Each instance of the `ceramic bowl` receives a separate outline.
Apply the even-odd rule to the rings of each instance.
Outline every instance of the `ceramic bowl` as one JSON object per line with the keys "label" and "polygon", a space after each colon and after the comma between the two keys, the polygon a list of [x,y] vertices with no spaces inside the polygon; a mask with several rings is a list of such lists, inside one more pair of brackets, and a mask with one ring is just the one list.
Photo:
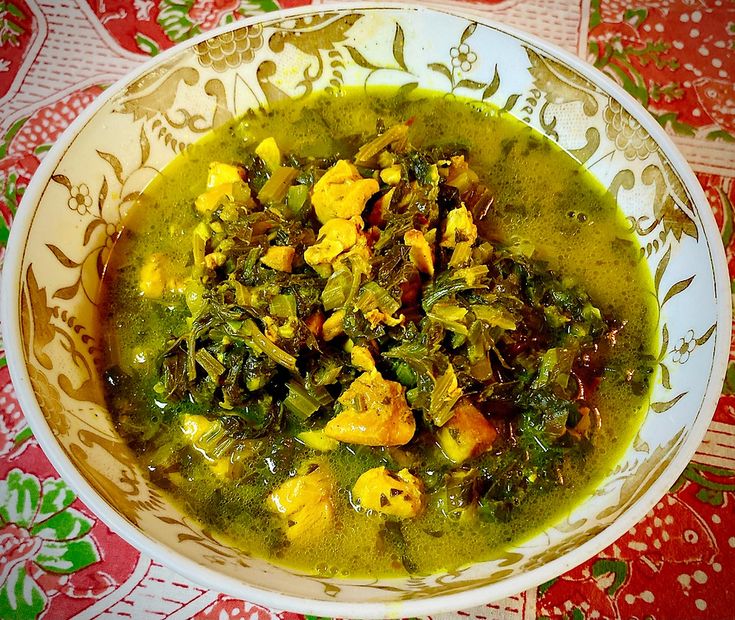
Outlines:
{"label": "ceramic bowl", "polygon": [[[354,617],[411,616],[473,606],[517,593],[571,569],[614,541],[645,515],[682,472],[708,428],[722,385],[731,338],[730,289],[719,232],[696,177],[657,123],[626,93],[580,60],[535,38],[491,22],[409,5],[354,5],[307,8],[242,21],[171,49],[110,88],[65,132],[45,158],[26,193],[13,228],[5,262],[2,296],[4,336],[12,378],[30,425],[54,466],[93,511],[131,544],[197,583],[267,606],[318,615]],[[112,425],[100,389],[97,365],[100,349],[97,292],[109,252],[127,210],[152,177],[185,147],[235,115],[285,99],[298,99],[318,90],[348,86],[395,85],[407,90],[419,87],[493,103],[549,137],[584,165],[615,195],[638,240],[653,277],[659,312],[657,373],[645,420],[627,452],[588,500],[546,531],[492,560],[447,573],[399,579],[342,580],[313,576],[239,554],[182,514],[146,479]]]}

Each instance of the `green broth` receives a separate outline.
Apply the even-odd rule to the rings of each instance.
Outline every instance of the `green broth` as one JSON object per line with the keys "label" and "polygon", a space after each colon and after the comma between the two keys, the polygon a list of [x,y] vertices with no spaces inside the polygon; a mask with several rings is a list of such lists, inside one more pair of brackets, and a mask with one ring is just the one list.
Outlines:
{"label": "green broth", "polygon": [[[169,257],[174,275],[189,274],[191,231],[198,221],[192,202],[204,189],[210,161],[238,162],[264,138],[274,137],[282,151],[320,157],[353,155],[355,146],[372,134],[379,120],[387,126],[411,119],[410,139],[415,148],[453,143],[467,150],[474,169],[493,193],[492,218],[480,229],[486,237],[508,243],[524,239],[554,271],[578,280],[602,312],[622,323],[611,363],[617,368],[649,372],[657,317],[650,274],[613,198],[569,155],[516,119],[488,107],[425,94],[408,101],[382,95],[353,93],[343,96],[323,96],[237,119],[187,149],[148,187],[113,254],[106,294],[109,365],[118,364],[134,378],[126,384],[124,399],[112,389],[107,393],[113,415],[134,451],[146,462],[153,450],[183,443],[177,424],[156,403],[154,363],[168,334],[175,333],[186,315],[180,303],[146,299],[138,294],[139,269],[153,250]],[[600,429],[593,435],[593,448],[564,468],[562,486],[530,494],[506,522],[448,518],[430,506],[421,516],[386,527],[385,517],[357,512],[350,502],[349,490],[363,471],[376,465],[401,466],[400,451],[370,449],[346,445],[324,455],[336,479],[335,528],[326,537],[307,545],[284,545],[278,522],[264,506],[267,494],[293,474],[294,464],[314,453],[293,439],[261,445],[238,479],[226,482],[213,475],[204,460],[190,454],[171,476],[161,467],[150,475],[188,512],[248,553],[319,574],[346,576],[425,574],[490,558],[558,520],[587,497],[623,454],[638,428],[648,394],[647,381],[622,381],[619,374],[605,373],[592,399],[601,416]],[[431,471],[438,457],[430,450],[423,469]],[[159,433],[153,448],[149,439]]]}

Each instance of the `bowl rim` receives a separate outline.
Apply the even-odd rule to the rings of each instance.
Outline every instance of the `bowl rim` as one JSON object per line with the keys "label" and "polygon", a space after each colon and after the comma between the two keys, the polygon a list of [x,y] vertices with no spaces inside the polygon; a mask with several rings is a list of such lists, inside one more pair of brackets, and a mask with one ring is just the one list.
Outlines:
{"label": "bowl rim", "polygon": [[539,567],[485,586],[457,593],[390,602],[343,602],[316,600],[258,587],[218,572],[184,556],[140,530],[118,513],[84,478],[58,444],[35,397],[25,365],[21,339],[19,298],[24,241],[30,230],[37,204],[53,171],[78,133],[103,106],[135,80],[189,48],[223,33],[252,25],[318,13],[383,9],[447,15],[473,21],[515,38],[560,61],[613,97],[634,117],[655,141],[683,181],[695,206],[704,208],[697,210],[713,263],[714,284],[718,331],[724,335],[732,322],[730,283],[725,252],[714,216],[701,186],[692,169],[668,135],[643,106],[620,86],[586,61],[554,44],[519,29],[468,11],[465,7],[448,7],[400,2],[354,1],[304,6],[264,13],[217,28],[180,43],[144,62],[109,86],[67,127],[41,162],[26,190],[11,229],[0,277],[0,297],[7,301],[0,305],[0,317],[8,367],[21,408],[39,444],[62,478],[96,516],[132,546],[195,583],[271,608],[310,614],[357,618],[397,617],[441,613],[483,604],[533,588],[581,564],[611,544],[642,519],[665,494],[689,462],[703,438],[714,414],[724,381],[730,349],[730,338],[719,337],[714,351],[712,368],[696,420],[672,461],[646,491],[613,522],[580,546]]}

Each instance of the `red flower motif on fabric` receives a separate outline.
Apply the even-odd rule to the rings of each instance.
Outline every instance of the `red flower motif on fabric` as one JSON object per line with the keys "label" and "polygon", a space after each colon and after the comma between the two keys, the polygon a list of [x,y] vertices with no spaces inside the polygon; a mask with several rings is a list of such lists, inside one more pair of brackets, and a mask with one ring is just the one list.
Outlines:
{"label": "red flower motif on fabric", "polygon": [[[11,383],[7,367],[2,367],[0,371],[0,458],[16,458],[29,445],[35,442],[25,422],[23,414],[17,401],[14,389]],[[0,563],[2,556],[0,552]]]}
{"label": "red flower motif on fabric", "polygon": [[189,10],[188,15],[191,21],[199,25],[203,31],[209,30],[217,26],[224,17],[239,7],[239,0],[197,0]]}
{"label": "red flower motif on fabric", "polygon": [[[103,3],[96,0],[87,0],[90,7],[97,15],[101,26],[105,28],[121,47],[132,52],[154,55],[176,43],[189,39],[211,29],[248,16],[278,9],[283,5],[275,0],[107,0]],[[308,0],[300,0],[300,4],[308,4]]]}
{"label": "red flower motif on fabric", "polygon": [[26,528],[23,528],[11,523],[7,523],[0,531],[0,583],[6,583],[12,573],[14,573],[18,565],[22,564],[33,559],[42,546],[42,542],[40,538],[32,536]]}
{"label": "red flower motif on fabric", "polygon": [[735,8],[713,1],[667,0],[632,3],[615,0],[604,0],[592,6],[588,47],[591,61],[601,70],[617,81],[652,113],[660,123],[676,134],[726,140],[735,138],[735,31]]}
{"label": "red flower motif on fabric", "polygon": [[723,508],[735,498],[735,472],[691,464],[674,492],[664,497],[648,515],[624,536],[594,559],[566,574],[539,587],[537,613],[540,618],[572,618],[576,619],[646,617],[653,619],[722,617],[735,601],[717,585],[722,576],[734,569],[730,547],[735,543],[734,538],[718,538],[718,534],[727,537],[730,530],[722,526],[723,520],[715,506]]}
{"label": "red flower motif on fabric", "polygon": [[25,0],[8,0],[0,3],[0,98],[7,94],[16,78],[21,78],[19,74],[23,61],[28,56],[34,38],[37,34],[34,28],[32,13]]}
{"label": "red flower motif on fabric", "polygon": [[303,615],[288,612],[284,612],[276,613],[257,605],[238,599],[233,598],[226,595],[220,595],[217,599],[197,617],[201,620],[220,620],[224,618],[230,620],[303,620]]}

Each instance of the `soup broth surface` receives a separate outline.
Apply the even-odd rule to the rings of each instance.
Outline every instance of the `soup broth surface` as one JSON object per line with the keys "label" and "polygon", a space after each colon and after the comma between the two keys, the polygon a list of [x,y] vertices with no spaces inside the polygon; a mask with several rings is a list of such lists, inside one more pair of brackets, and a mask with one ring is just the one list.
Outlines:
{"label": "soup broth surface", "polygon": [[[221,127],[177,157],[144,192],[113,252],[103,290],[107,340],[107,397],[115,424],[155,483],[171,495],[183,510],[247,553],[322,575],[358,577],[432,573],[491,558],[557,521],[587,497],[614,466],[632,440],[647,402],[656,317],[651,279],[640,250],[614,200],[581,165],[541,135],[499,110],[424,93],[406,101],[378,92],[316,97],[246,116]],[[187,397],[173,404],[162,395],[161,360],[175,339],[192,327],[184,289],[192,271],[192,234],[203,218],[193,203],[205,191],[211,162],[251,162],[254,147],[273,137],[281,153],[334,161],[353,158],[358,148],[373,138],[377,129],[409,122],[408,139],[413,149],[462,153],[492,196],[485,218],[476,221],[479,233],[493,248],[510,247],[548,269],[562,281],[576,282],[606,319],[615,339],[604,368],[592,381],[584,402],[596,417],[582,440],[560,463],[554,483],[524,480],[521,500],[514,502],[512,486],[500,504],[496,488],[491,512],[453,496],[441,483],[452,472],[493,471],[491,479],[502,485],[501,438],[489,450],[458,463],[451,462],[434,440],[420,439],[427,423],[419,419],[416,437],[406,445],[383,447],[340,442],[336,449],[321,451],[294,438],[304,430],[321,428],[335,415],[333,403],[304,420],[285,410],[278,433],[242,440],[235,474],[221,472],[222,465],[182,431],[182,415],[218,416]],[[288,525],[269,505],[268,496],[315,461],[332,479],[330,526],[318,537],[290,540],[284,532]],[[352,489],[366,470],[382,466],[393,472],[407,468],[424,486],[423,506],[418,516],[402,518],[360,508]],[[154,297],[141,293],[141,273],[154,254],[165,257],[165,291]],[[485,408],[483,412],[502,434],[513,424]],[[272,392],[272,407],[280,408],[285,392]],[[387,361],[376,354],[378,368],[388,368]],[[230,442],[222,453],[227,461],[233,448]],[[268,326],[256,316],[255,322],[264,333]]]}

